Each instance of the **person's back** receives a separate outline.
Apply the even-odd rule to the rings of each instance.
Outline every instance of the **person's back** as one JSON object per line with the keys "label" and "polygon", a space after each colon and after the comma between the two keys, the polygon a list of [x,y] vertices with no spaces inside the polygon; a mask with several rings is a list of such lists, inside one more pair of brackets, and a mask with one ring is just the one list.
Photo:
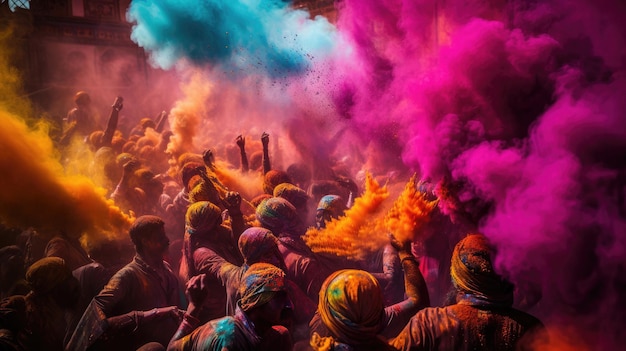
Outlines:
{"label": "person's back", "polygon": [[544,329],[541,322],[536,318],[526,313],[510,308],[487,308],[458,303],[454,305],[441,308],[426,308],[417,313],[398,337],[393,340],[392,345],[400,350],[489,350],[500,351],[524,349],[526,339],[529,343],[534,340],[532,330],[540,332]]}
{"label": "person's back", "polygon": [[515,350],[532,349],[533,343],[546,336],[544,327],[538,319],[526,313],[512,308],[514,286],[496,273],[491,263],[493,251],[485,237],[479,234],[471,234],[460,241],[455,247],[451,261],[451,271],[452,281],[457,291],[456,304],[441,308],[427,308],[414,315],[408,324],[390,344],[399,350],[455,350],[459,351],[470,350]]}

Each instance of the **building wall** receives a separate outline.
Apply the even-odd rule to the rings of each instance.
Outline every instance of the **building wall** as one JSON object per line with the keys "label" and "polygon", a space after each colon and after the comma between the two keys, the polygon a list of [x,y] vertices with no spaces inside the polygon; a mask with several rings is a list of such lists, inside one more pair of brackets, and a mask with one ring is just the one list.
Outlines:
{"label": "building wall", "polygon": [[[20,68],[24,75],[24,84],[30,98],[43,110],[51,113],[53,119],[60,121],[68,110],[73,107],[72,97],[77,90],[90,91],[94,105],[105,109],[117,95],[123,95],[137,102],[135,106],[141,105],[143,110],[133,110],[131,102],[125,105],[126,113],[142,117],[159,114],[171,97],[150,95],[158,89],[149,90],[169,73],[154,69],[148,64],[146,55],[143,50],[130,40],[131,26],[126,20],[126,12],[131,0],[30,0],[30,10],[20,10],[8,14],[23,27],[28,27],[21,35],[24,46]],[[337,17],[333,0],[295,0],[292,5],[297,8],[308,8],[312,16],[327,15],[332,21]]]}

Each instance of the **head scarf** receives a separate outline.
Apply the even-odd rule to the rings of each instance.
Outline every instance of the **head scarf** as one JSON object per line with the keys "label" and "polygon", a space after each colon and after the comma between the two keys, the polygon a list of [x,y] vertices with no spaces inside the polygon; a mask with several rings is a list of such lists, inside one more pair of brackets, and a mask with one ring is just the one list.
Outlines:
{"label": "head scarf", "polygon": [[198,245],[199,236],[210,233],[214,229],[221,223],[221,210],[215,205],[207,201],[201,201],[192,204],[188,207],[185,218],[185,232],[183,242],[183,256],[181,260],[181,265],[179,269],[180,276],[186,281],[198,273],[195,269],[193,254]]}
{"label": "head scarf", "polygon": [[259,260],[265,253],[273,251],[278,251],[278,239],[273,235],[271,231],[265,228],[257,227],[252,227],[245,230],[240,236],[238,244],[239,249],[243,256],[246,263],[248,264],[258,262]]}
{"label": "head scarf", "polygon": [[277,235],[281,235],[282,233],[295,234],[300,224],[295,207],[285,199],[275,197],[262,201],[256,210],[256,217],[262,226],[270,230]]}
{"label": "head scarf", "polygon": [[85,105],[90,103],[91,101],[89,94],[83,91],[80,91],[76,93],[74,97],[74,100],[77,105]]}
{"label": "head scarf", "polygon": [[26,274],[26,280],[29,284],[34,292],[38,294],[47,294],[68,279],[72,277],[72,272],[61,257],[48,257],[36,261],[28,270]]}
{"label": "head scarf", "polygon": [[207,184],[205,180],[204,180],[199,183],[193,187],[189,193],[189,201],[192,203],[203,201],[208,201],[214,204],[221,202],[221,198],[217,189],[214,185]]}
{"label": "head scarf", "polygon": [[470,234],[459,242],[455,247],[452,255],[451,264],[451,274],[453,283],[457,289],[464,293],[471,295],[473,298],[485,304],[494,304],[508,306],[512,305],[513,299],[513,285],[497,275],[493,268],[491,260],[492,251],[486,237],[480,234]]}
{"label": "head scarf", "polygon": [[280,269],[270,264],[264,263],[256,263],[251,265],[243,276],[239,292],[240,297],[239,306],[243,311],[247,311],[255,307],[261,306],[271,300],[277,292],[285,291],[285,273]]}
{"label": "head scarf", "polygon": [[330,275],[323,284],[320,292],[318,310],[324,324],[335,338],[342,342],[352,345],[368,343],[377,336],[384,326],[384,306],[382,292],[377,281],[370,273],[360,270],[340,270]]}
{"label": "head scarf", "polygon": [[183,165],[181,169],[181,177],[183,184],[183,186],[190,190],[189,187],[189,183],[192,178],[198,174],[196,170],[196,168],[204,166],[202,165],[204,164],[197,162],[188,162],[184,164]]}
{"label": "head scarf", "polygon": [[337,217],[341,216],[346,209],[346,205],[342,198],[338,195],[324,195],[320,200],[317,206],[317,210],[320,211],[320,210],[329,212],[333,218],[337,218]]}
{"label": "head scarf", "polygon": [[156,125],[154,121],[150,118],[142,118],[139,123],[142,129],[145,129],[149,127],[155,129],[156,127]]}
{"label": "head scarf", "polygon": [[186,232],[193,236],[198,233],[205,233],[211,230],[220,224],[221,216],[221,212],[220,208],[208,201],[199,201],[191,204],[187,210],[185,220]]}
{"label": "head scarf", "polygon": [[257,208],[260,203],[265,200],[272,198],[272,195],[266,194],[262,194],[253,198],[250,202],[254,208]]}
{"label": "head scarf", "polygon": [[282,183],[292,183],[292,181],[287,173],[282,171],[276,170],[271,170],[266,173],[264,177],[263,188],[265,193],[269,194],[273,194],[274,188],[278,185]]}
{"label": "head scarf", "polygon": [[275,197],[280,197],[285,199],[291,203],[296,208],[300,208],[305,207],[309,198],[308,194],[302,189],[292,184],[288,183],[281,183],[274,188],[273,195]]}

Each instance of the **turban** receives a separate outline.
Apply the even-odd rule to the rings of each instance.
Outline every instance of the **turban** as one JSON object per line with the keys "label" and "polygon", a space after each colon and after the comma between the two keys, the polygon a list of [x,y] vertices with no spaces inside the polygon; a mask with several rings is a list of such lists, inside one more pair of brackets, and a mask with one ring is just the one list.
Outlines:
{"label": "turban", "polygon": [[142,128],[145,129],[149,127],[154,129],[156,128],[156,124],[154,122],[151,118],[142,118],[139,123]]}
{"label": "turban", "polygon": [[298,227],[299,221],[295,207],[285,199],[275,197],[262,201],[256,210],[256,217],[262,225],[264,227],[271,230],[275,234],[279,235],[285,232],[290,233]]}
{"label": "turban", "polygon": [[266,194],[262,194],[253,198],[250,202],[256,209],[260,203],[261,204],[262,201],[272,198],[272,195]]}
{"label": "turban", "polygon": [[513,285],[495,273],[491,260],[492,251],[486,237],[480,234],[470,234],[459,242],[455,247],[452,255],[451,264],[451,275],[453,283],[458,290],[471,295],[481,301],[492,304],[500,304],[506,306],[512,305],[513,299]]}
{"label": "turban", "polygon": [[[247,264],[258,262],[263,255],[268,252],[278,251],[278,239],[273,235],[271,231],[265,228],[257,227],[252,227],[245,230],[241,235],[238,243],[239,249]],[[280,253],[278,253],[279,257]]]}
{"label": "turban", "polygon": [[274,188],[282,183],[292,183],[292,181],[287,173],[282,171],[276,170],[271,170],[266,173],[264,177],[263,188],[265,193],[269,194],[273,194]]}
{"label": "turban", "polygon": [[213,185],[206,184],[205,179],[193,187],[193,188],[189,193],[189,201],[192,203],[204,201],[208,201],[214,204],[221,202],[221,199],[216,187]]}
{"label": "turban", "polygon": [[91,101],[89,94],[83,91],[80,91],[75,94],[74,99],[75,103],[80,105],[89,104]]}
{"label": "turban", "polygon": [[336,218],[342,215],[346,208],[346,204],[340,196],[336,195],[324,195],[320,200],[317,207],[317,210],[328,211],[331,215],[331,216]]}
{"label": "turban", "polygon": [[203,166],[203,164],[202,163],[194,162],[187,162],[182,166],[181,171],[181,177],[183,184],[187,189],[190,181],[193,177],[198,175],[198,173],[196,169]]}
{"label": "turban", "polygon": [[191,235],[208,232],[220,224],[221,218],[221,211],[219,207],[207,201],[199,201],[201,202],[196,202],[190,205],[187,211],[185,219],[186,231]]}
{"label": "turban", "polygon": [[294,207],[299,208],[305,207],[307,202],[309,198],[308,194],[302,189],[292,184],[288,183],[281,183],[274,188],[273,195],[275,197],[280,197],[285,199],[291,203]]}
{"label": "turban", "polygon": [[270,264],[264,263],[255,263],[249,267],[242,277],[241,285],[239,289],[239,294],[241,297],[239,301],[239,306],[243,311],[247,311],[255,307],[261,306],[271,300],[277,292],[286,291],[285,280],[285,273],[280,269]]}
{"label": "turban", "polygon": [[28,270],[26,274],[26,279],[33,291],[39,294],[46,294],[73,276],[71,271],[62,258],[56,257],[48,257],[36,261]]}
{"label": "turban", "polygon": [[318,310],[324,324],[335,338],[342,342],[354,345],[362,344],[370,341],[377,336],[384,326],[384,306],[382,292],[377,281],[370,273],[360,270],[340,270],[330,275],[323,284],[320,292]]}

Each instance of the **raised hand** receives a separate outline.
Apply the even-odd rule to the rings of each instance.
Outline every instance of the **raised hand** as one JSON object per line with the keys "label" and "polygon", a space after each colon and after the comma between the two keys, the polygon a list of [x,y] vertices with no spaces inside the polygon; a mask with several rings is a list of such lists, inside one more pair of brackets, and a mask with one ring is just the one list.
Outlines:
{"label": "raised hand", "polygon": [[186,295],[190,305],[194,304],[194,307],[200,307],[208,295],[209,292],[206,283],[207,279],[206,274],[200,274],[193,277],[187,282],[186,287]]}
{"label": "raised hand", "polygon": [[123,97],[119,96],[117,96],[112,106],[112,108],[118,111],[118,112],[122,110],[123,106]]}
{"label": "raised hand", "polygon": [[399,253],[411,253],[411,240],[406,240],[402,242],[397,239],[393,234],[388,234],[391,246]]}
{"label": "raised hand", "polygon": [[139,161],[135,160],[136,159],[131,159],[123,165],[123,170],[124,174],[129,174],[133,172],[137,169],[138,169],[140,165]]}
{"label": "raised hand", "polygon": [[215,158],[214,157],[213,150],[209,149],[208,149],[204,151],[202,155],[205,165],[211,168],[213,167],[214,162]]}
{"label": "raised hand", "polygon": [[235,140],[236,143],[240,149],[243,149],[245,146],[245,138],[241,135],[239,135]]}
{"label": "raised hand", "polygon": [[225,207],[231,215],[241,213],[240,207],[242,200],[241,196],[238,192],[234,192],[231,191],[227,192],[223,200],[224,205]]}

